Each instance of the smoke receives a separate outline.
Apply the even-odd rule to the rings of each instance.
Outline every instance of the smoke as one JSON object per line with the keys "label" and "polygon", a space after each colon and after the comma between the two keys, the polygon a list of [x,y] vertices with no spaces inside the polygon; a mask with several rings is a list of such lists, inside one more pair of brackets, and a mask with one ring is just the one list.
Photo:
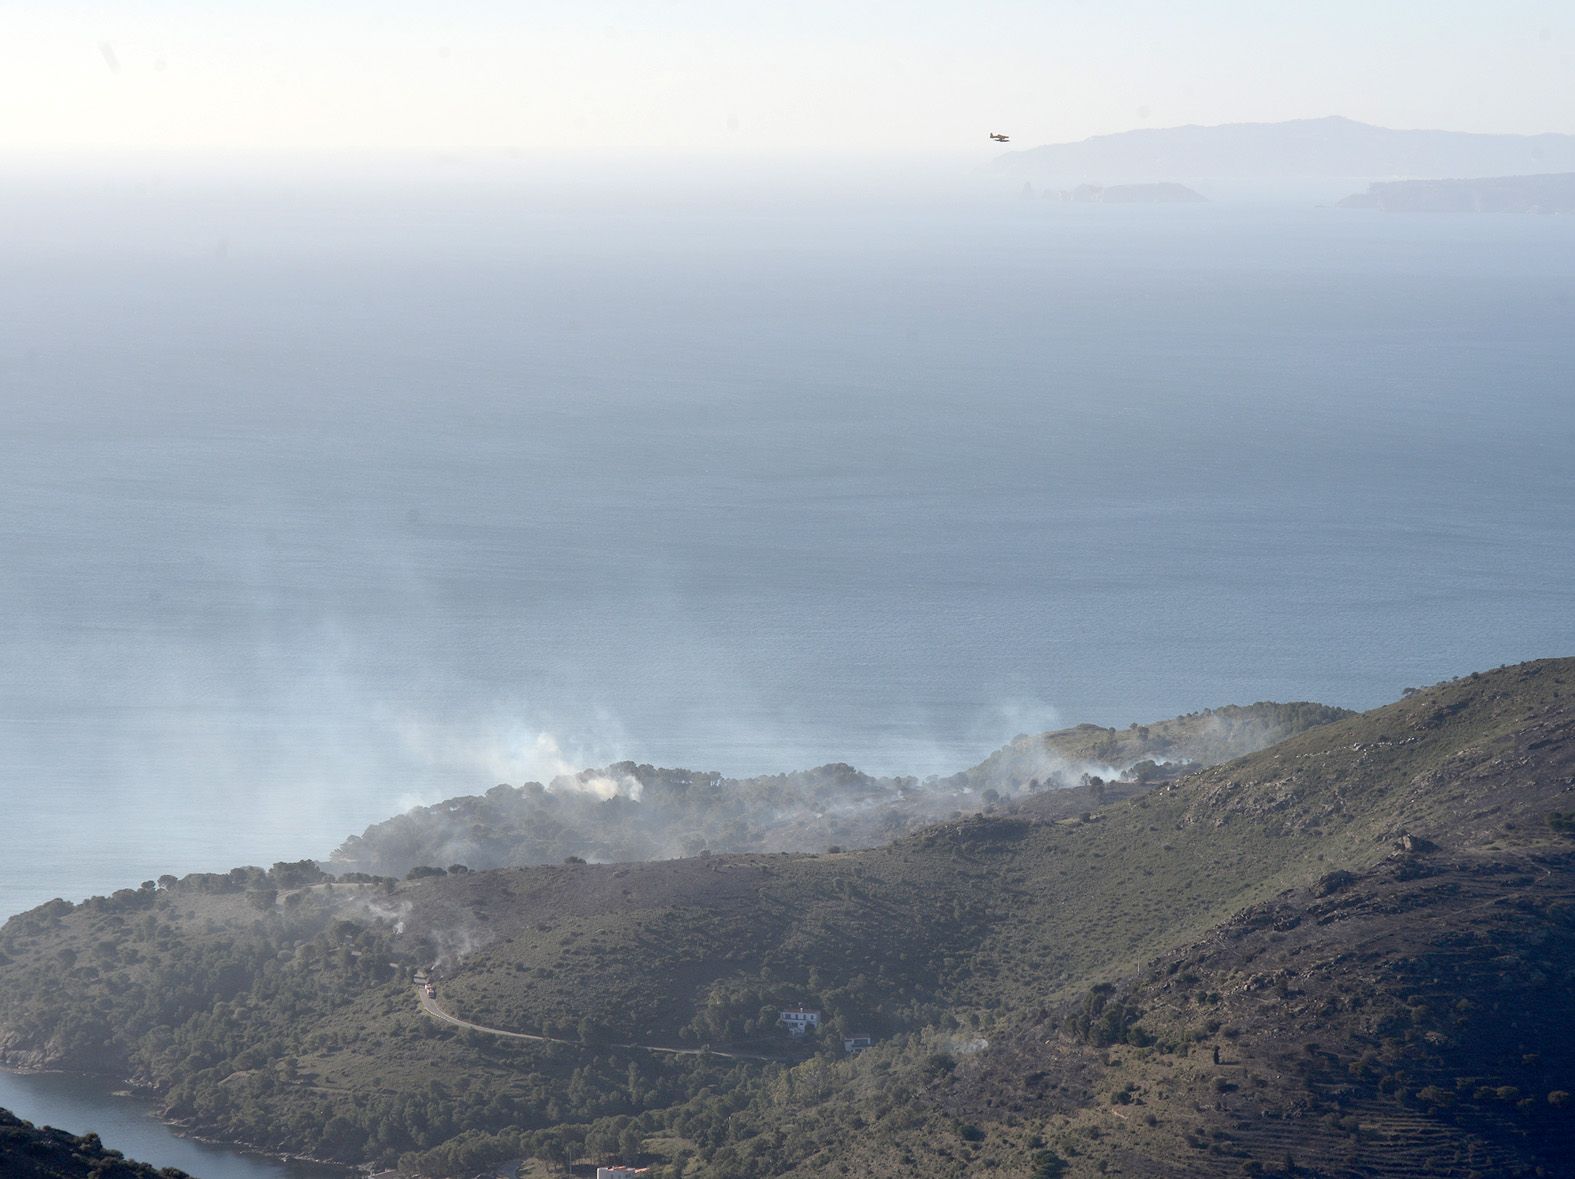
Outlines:
{"label": "smoke", "polygon": [[364,890],[351,891],[340,887],[333,894],[341,916],[349,917],[356,916],[369,923],[385,923],[393,925],[396,935],[404,935],[413,906],[408,900],[392,900],[383,896],[366,895]]}
{"label": "smoke", "polygon": [[621,775],[616,778],[594,774],[589,777],[577,776],[560,776],[552,781],[550,788],[556,790],[578,790],[604,801],[621,797],[639,802],[643,792],[643,784],[630,775]]}
{"label": "smoke", "polygon": [[944,1051],[956,1058],[964,1058],[988,1050],[991,1041],[981,1036],[969,1036],[961,1034],[950,1034],[942,1037],[941,1042]]}
{"label": "smoke", "polygon": [[430,948],[431,964],[441,967],[453,965],[489,944],[494,938],[483,929],[474,925],[430,927],[425,932]]}
{"label": "smoke", "polygon": [[[1107,763],[1055,757],[1040,751],[1030,760],[999,755],[972,769],[946,778],[873,777],[841,763],[793,773],[740,778],[624,763],[507,786],[422,807],[374,826],[345,842],[333,855],[329,868],[401,875],[414,867],[462,864],[474,869],[561,861],[570,856],[600,862],[677,858],[709,851],[821,851],[831,846],[858,847],[881,844],[928,823],[989,808],[1003,797],[1078,785],[1085,775],[1119,777],[1120,769]],[[548,772],[563,769],[564,753],[548,735],[540,735],[529,744],[531,763]]]}
{"label": "smoke", "polygon": [[[602,734],[593,744],[566,749],[556,734],[516,724],[505,724],[483,730],[468,726],[444,726],[408,719],[399,725],[399,737],[408,756],[429,765],[461,770],[471,781],[547,783],[552,791],[581,792],[603,800],[620,796],[638,801],[643,785],[628,775],[613,777],[581,771],[583,765],[616,761],[621,738],[611,735],[619,731],[607,713],[601,712],[596,728]],[[402,809],[409,809],[431,800],[417,797],[406,800]]]}
{"label": "smoke", "polygon": [[367,889],[340,888],[333,890],[334,909],[340,917],[368,924],[391,925],[401,947],[438,966],[452,965],[496,940],[496,935],[476,920],[471,910],[461,903],[452,903],[440,893],[424,889],[417,900],[384,896]]}
{"label": "smoke", "polygon": [[341,845],[332,858],[332,867],[398,875],[420,865],[488,868],[559,862],[571,856],[595,862],[623,862],[692,856],[706,852],[809,852],[880,845],[938,820],[1018,805],[1027,797],[1093,782],[1153,781],[1255,751],[1302,729],[1338,718],[1345,713],[1318,704],[1263,704],[1214,710],[1121,729],[1088,725],[1017,737],[974,766],[945,777],[872,776],[840,762],[792,773],[737,777],[622,762],[572,773],[571,753],[548,733],[533,732],[513,742],[510,767],[535,769],[548,784],[498,785],[482,795],[458,796],[378,824]]}

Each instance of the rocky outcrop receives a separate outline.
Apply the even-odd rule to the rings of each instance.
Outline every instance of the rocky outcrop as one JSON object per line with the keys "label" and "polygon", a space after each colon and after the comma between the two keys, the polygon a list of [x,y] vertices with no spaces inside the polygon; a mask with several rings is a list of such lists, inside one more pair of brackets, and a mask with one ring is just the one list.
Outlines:
{"label": "rocky outcrop", "polygon": [[1407,180],[1372,183],[1366,192],[1350,196],[1337,203],[1340,208],[1417,213],[1526,213],[1561,214],[1575,213],[1575,172],[1471,179]]}

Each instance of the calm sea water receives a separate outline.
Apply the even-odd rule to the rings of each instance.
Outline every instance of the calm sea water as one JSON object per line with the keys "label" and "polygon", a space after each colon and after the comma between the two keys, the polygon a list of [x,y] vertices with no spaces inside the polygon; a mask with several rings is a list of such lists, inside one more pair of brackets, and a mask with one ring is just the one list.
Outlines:
{"label": "calm sea water", "polygon": [[1512,660],[1575,652],[1575,221],[1553,218],[1388,218],[1313,207],[1064,208],[997,197],[801,199],[770,190],[661,199],[628,182],[567,194],[507,177],[472,183],[38,181],[0,196],[0,911],[117,888],[160,874],[325,854],[342,836],[409,804],[620,757],[736,772],[787,770],[831,760],[916,774],[961,768],[1021,730],[1086,720],[1120,725],[1224,703],[1300,697],[1370,707],[1418,684]]}
{"label": "calm sea water", "polygon": [[349,1179],[351,1173],[342,1169],[283,1162],[244,1154],[220,1146],[181,1137],[156,1119],[146,1101],[117,1092],[102,1080],[55,1074],[18,1074],[0,1070],[0,1106],[37,1125],[49,1125],[77,1134],[98,1133],[105,1146],[155,1167],[175,1167],[201,1179]]}

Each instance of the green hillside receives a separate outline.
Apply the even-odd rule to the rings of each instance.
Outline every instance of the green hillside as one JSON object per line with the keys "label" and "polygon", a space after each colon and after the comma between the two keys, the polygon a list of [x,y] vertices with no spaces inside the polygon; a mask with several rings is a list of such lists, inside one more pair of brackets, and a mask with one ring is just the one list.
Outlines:
{"label": "green hillside", "polygon": [[[1429,688],[1382,709],[1311,728],[1252,755],[1181,778],[1004,796],[991,813],[934,824],[883,847],[837,854],[702,856],[668,862],[565,865],[352,882],[328,880],[310,863],[167,881],[75,907],[55,901],[0,929],[0,1050],[9,1060],[132,1074],[164,1093],[168,1114],[206,1132],[267,1147],[448,1175],[501,1158],[643,1160],[672,1175],[1342,1175],[1557,1175],[1571,1145],[1575,1001],[1575,660],[1510,667]],[[780,1007],[803,1003],[825,1013],[824,1034],[795,1045],[774,1025]],[[527,1040],[456,1027],[420,1009],[414,977],[433,964],[438,1010],[478,1026],[551,1039]],[[870,1033],[873,1049],[847,1058],[840,1033]]]}

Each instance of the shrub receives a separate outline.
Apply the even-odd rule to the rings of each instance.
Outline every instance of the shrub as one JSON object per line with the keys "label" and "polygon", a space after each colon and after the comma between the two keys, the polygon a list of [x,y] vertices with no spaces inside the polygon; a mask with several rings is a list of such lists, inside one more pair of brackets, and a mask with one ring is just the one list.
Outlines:
{"label": "shrub", "polygon": [[1032,1179],[1060,1179],[1067,1173],[1068,1163],[1061,1156],[1050,1150],[1041,1150],[1033,1156],[1031,1173]]}
{"label": "shrub", "polygon": [[956,1067],[956,1060],[946,1053],[934,1053],[926,1058],[923,1068],[926,1074],[933,1077],[940,1077],[951,1073]]}

